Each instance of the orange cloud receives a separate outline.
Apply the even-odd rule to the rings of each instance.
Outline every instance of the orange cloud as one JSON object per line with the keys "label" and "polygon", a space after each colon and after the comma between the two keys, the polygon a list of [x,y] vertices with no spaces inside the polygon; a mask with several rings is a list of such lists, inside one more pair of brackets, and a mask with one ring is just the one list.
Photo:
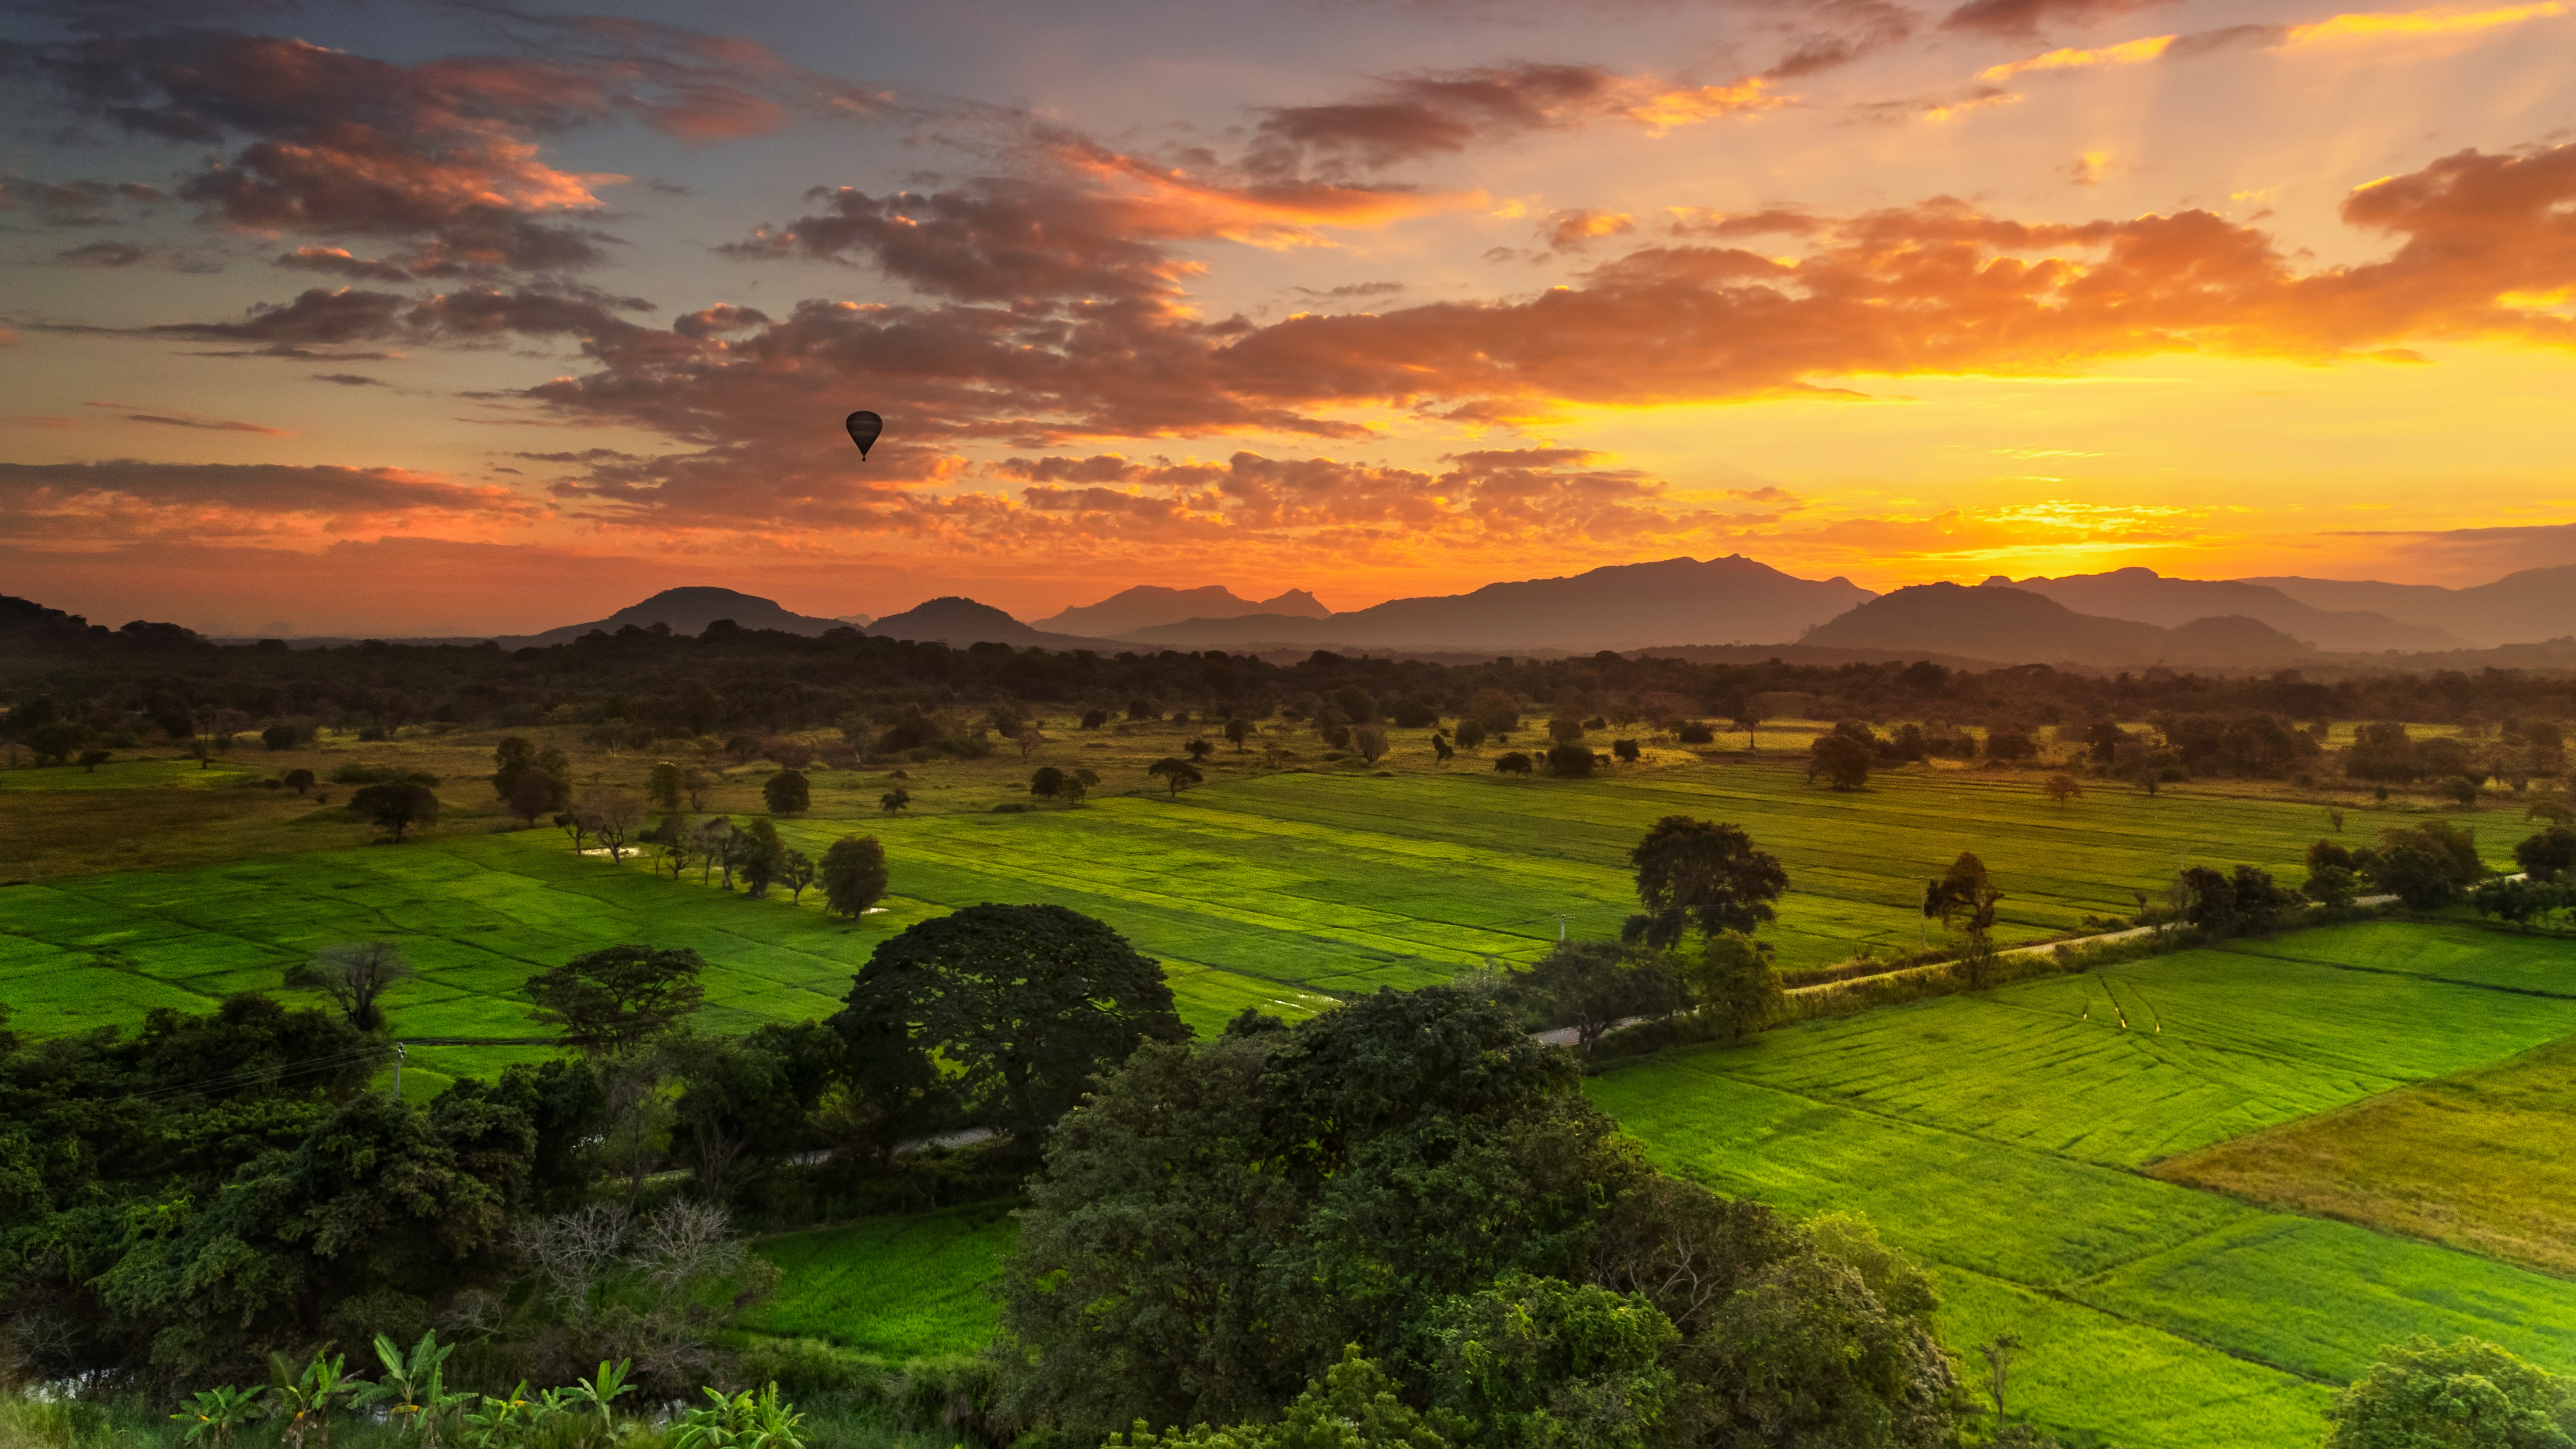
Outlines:
{"label": "orange cloud", "polygon": [[1998,82],[2026,73],[2145,63],[2162,57],[2179,37],[2168,33],[2093,49],[2062,48],[2024,59],[1992,66],[1979,73],[1978,80]]}
{"label": "orange cloud", "polygon": [[2524,23],[2531,20],[2562,17],[2571,13],[2570,6],[2557,0],[2544,3],[2513,5],[2475,11],[2432,9],[2407,12],[2368,12],[2340,14],[2323,21],[2289,27],[2285,35],[2288,45],[2306,45],[2346,41],[2455,35]]}

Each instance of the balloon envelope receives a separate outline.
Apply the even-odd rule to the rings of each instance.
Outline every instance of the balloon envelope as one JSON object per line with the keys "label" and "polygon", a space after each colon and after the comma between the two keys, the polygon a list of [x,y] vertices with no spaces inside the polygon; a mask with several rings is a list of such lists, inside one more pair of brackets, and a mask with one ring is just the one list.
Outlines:
{"label": "balloon envelope", "polygon": [[858,447],[864,460],[873,444],[881,435],[883,428],[883,420],[876,412],[861,410],[848,415],[845,425],[853,441]]}

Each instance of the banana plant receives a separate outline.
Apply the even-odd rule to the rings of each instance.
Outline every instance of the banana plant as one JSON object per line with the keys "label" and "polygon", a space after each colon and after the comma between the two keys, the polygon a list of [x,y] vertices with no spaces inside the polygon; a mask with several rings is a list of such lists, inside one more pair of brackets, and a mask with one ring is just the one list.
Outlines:
{"label": "banana plant", "polygon": [[455,1346],[437,1344],[434,1331],[427,1332],[407,1355],[388,1335],[377,1334],[373,1345],[386,1370],[383,1378],[360,1393],[354,1401],[356,1405],[386,1404],[389,1416],[404,1433],[418,1436],[420,1449],[442,1449],[447,1426],[453,1421],[456,1409],[477,1397],[469,1392],[451,1392],[444,1389],[443,1364]]}
{"label": "banana plant", "polygon": [[222,1386],[196,1392],[187,1406],[168,1417],[186,1425],[181,1442],[186,1445],[206,1446],[210,1449],[228,1449],[238,1426],[258,1419],[260,1411],[261,1390]]}
{"label": "banana plant", "polygon": [[629,1381],[632,1361],[628,1359],[611,1364],[603,1359],[594,1378],[576,1380],[575,1384],[550,1397],[554,1406],[566,1412],[580,1412],[595,1416],[597,1443],[608,1444],[616,1438],[612,1401],[634,1388]]}
{"label": "banana plant", "polygon": [[299,1374],[292,1374],[292,1363],[283,1354],[271,1354],[272,1382],[269,1390],[270,1414],[282,1422],[281,1436],[285,1449],[305,1449],[308,1438],[317,1438],[316,1449],[329,1449],[331,1412],[364,1385],[364,1381],[345,1374],[345,1356],[325,1357],[318,1352]]}
{"label": "banana plant", "polygon": [[748,1391],[730,1398],[711,1386],[702,1390],[712,1402],[712,1407],[689,1410],[683,1417],[673,1441],[673,1449],[805,1449],[797,1428],[803,1416],[781,1401],[775,1380],[757,1397]]}
{"label": "banana plant", "polygon": [[479,1412],[465,1414],[465,1442],[469,1449],[516,1449],[530,1437],[530,1432],[550,1406],[541,1399],[530,1395],[526,1381],[522,1380],[506,1397],[481,1396]]}

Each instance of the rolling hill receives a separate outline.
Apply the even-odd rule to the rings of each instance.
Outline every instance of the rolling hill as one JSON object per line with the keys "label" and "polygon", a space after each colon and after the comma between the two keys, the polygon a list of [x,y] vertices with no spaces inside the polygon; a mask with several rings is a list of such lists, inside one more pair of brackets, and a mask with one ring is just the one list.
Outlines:
{"label": "rolling hill", "polygon": [[1064,634],[1109,637],[1151,627],[1198,619],[1227,619],[1259,614],[1288,618],[1325,618],[1331,614],[1309,591],[1292,589],[1266,601],[1246,601],[1220,585],[1181,589],[1139,584],[1092,605],[1067,608],[1055,615],[1035,621],[1034,628]]}
{"label": "rolling hill", "polygon": [[1598,568],[1576,576],[1491,584],[1466,594],[1398,599],[1358,610],[1312,618],[1269,613],[1225,619],[1202,618],[1130,631],[1132,639],[1170,648],[1228,648],[1259,644],[1431,647],[1496,650],[1561,649],[1585,652],[1646,646],[1782,642],[1875,596],[1845,579],[1807,580],[1738,555],[1703,562],[1688,558]]}
{"label": "rolling hill", "polygon": [[1806,632],[1801,644],[1846,648],[1938,651],[2007,663],[2073,663],[2102,666],[2188,665],[2254,667],[2313,658],[2317,651],[2258,620],[2238,615],[2195,619],[2176,628],[2077,613],[2052,598],[2016,587],[1935,583],[1896,590]]}

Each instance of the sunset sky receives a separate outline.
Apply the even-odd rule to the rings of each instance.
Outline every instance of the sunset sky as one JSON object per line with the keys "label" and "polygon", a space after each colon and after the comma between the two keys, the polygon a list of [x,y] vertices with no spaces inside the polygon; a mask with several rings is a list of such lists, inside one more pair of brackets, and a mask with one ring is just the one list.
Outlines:
{"label": "sunset sky", "polygon": [[[2466,585],[2576,556],[2576,0],[2377,11],[2264,0],[1809,0],[735,1],[727,3],[1,3],[0,589],[116,623],[142,615],[220,632],[514,633],[597,616],[672,584],[731,585],[812,614],[884,613],[961,592],[1032,618],[1139,583],[1312,590],[1336,609],[1620,562],[1734,553],[1871,587],[2146,566],[2189,577],[2296,574]],[[886,417],[886,438],[863,463],[840,424],[861,406]]]}

